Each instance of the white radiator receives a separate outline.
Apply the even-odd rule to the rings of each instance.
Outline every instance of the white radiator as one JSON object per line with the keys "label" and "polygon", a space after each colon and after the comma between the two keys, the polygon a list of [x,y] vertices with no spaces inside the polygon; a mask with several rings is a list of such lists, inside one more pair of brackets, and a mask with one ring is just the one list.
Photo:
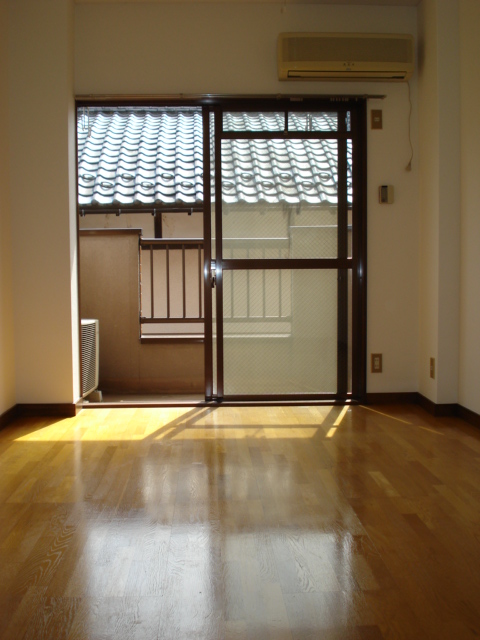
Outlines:
{"label": "white radiator", "polygon": [[99,321],[96,319],[81,319],[81,344],[82,366],[82,397],[87,396],[98,387],[99,379]]}

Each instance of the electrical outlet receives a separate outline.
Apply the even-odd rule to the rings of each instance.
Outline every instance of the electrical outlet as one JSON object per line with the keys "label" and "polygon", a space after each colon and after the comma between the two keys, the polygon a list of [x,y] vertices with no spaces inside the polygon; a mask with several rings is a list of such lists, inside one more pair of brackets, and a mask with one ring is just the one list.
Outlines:
{"label": "electrical outlet", "polygon": [[371,129],[380,129],[380,131],[383,127],[383,123],[382,110],[373,110],[372,108],[371,115]]}
{"label": "electrical outlet", "polygon": [[435,358],[431,357],[430,360],[430,378],[435,379]]}
{"label": "electrical outlet", "polygon": [[382,354],[376,354],[372,353],[371,356],[371,372],[374,373],[381,373],[383,369]]}

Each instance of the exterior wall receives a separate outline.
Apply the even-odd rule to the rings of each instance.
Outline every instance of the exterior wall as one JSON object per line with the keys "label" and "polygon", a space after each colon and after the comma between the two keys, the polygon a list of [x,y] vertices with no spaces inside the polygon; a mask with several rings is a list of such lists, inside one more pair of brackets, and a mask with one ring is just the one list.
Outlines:
{"label": "exterior wall", "polygon": [[[183,93],[282,94],[386,94],[386,100],[369,102],[369,108],[383,108],[384,130],[368,132],[368,261],[368,321],[367,352],[383,352],[384,374],[368,374],[367,387],[369,392],[412,391],[418,388],[418,343],[419,309],[418,276],[418,165],[414,159],[412,173],[404,172],[411,153],[408,138],[408,93],[406,84],[301,82],[284,84],[277,80],[276,61],[276,41],[278,33],[286,31],[349,31],[417,33],[416,7],[370,7],[303,4],[225,3],[185,3],[85,4],[76,4],[75,37],[75,88],[77,94],[150,94],[161,95]],[[396,191],[396,203],[389,206],[377,204],[377,189],[380,184],[394,184]],[[417,150],[416,78],[411,81],[413,106],[412,129],[413,145]]]}
{"label": "exterior wall", "polygon": [[[155,237],[154,217],[150,213],[134,214],[122,214],[118,216],[114,214],[94,215],[87,215],[80,218],[79,229],[141,229],[143,237],[150,238]],[[167,238],[199,238],[203,237],[203,217],[201,212],[195,212],[191,215],[176,212],[178,213],[162,213],[162,221],[163,237]]]}
{"label": "exterior wall", "polygon": [[0,0],[0,138],[2,142],[0,146],[0,415],[10,408],[15,404],[15,375],[12,274],[10,200],[8,120],[9,115],[8,102],[8,13],[6,0]]}
{"label": "exterior wall", "polygon": [[141,229],[143,237],[154,237],[154,217],[150,214],[146,213],[144,214],[123,214],[117,217],[115,214],[93,215],[87,215],[79,218],[79,229]]}
{"label": "exterior wall", "polygon": [[479,213],[480,191],[480,161],[478,150],[480,143],[480,124],[478,116],[478,106],[480,99],[480,79],[478,69],[478,61],[480,57],[480,40],[478,36],[478,26],[480,22],[480,3],[476,0],[460,0],[460,83],[461,111],[461,260],[460,343],[459,403],[473,411],[480,414],[480,396],[479,391],[480,369],[480,297],[479,293],[480,271],[480,253],[478,249],[478,241],[480,237],[480,218]]}
{"label": "exterior wall", "polygon": [[136,393],[204,393],[204,344],[141,344],[139,338],[138,242],[138,233],[112,232],[80,236],[81,312],[82,318],[99,318],[100,338],[100,391]]}

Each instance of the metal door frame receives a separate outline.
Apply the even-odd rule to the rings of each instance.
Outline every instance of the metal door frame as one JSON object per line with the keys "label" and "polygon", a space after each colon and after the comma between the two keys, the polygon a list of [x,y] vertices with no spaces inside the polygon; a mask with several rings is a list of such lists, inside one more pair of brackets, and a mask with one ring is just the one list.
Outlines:
{"label": "metal door frame", "polygon": [[[353,98],[337,99],[225,99],[214,106],[204,107],[204,173],[205,303],[205,399],[237,401],[287,401],[291,400],[362,401],[366,392],[366,99]],[[337,393],[270,395],[224,395],[223,302],[223,271],[248,268],[337,269],[339,274],[337,352]],[[224,139],[326,139],[337,139],[339,144],[338,221],[338,258],[254,260],[224,260],[222,250],[222,205],[221,144]],[[280,133],[267,131],[243,132],[223,132],[223,113],[227,111],[285,111],[286,130]],[[212,315],[211,239],[212,212],[210,155],[211,151],[210,113],[214,113],[215,193],[219,195],[215,202],[215,288],[217,351],[216,357],[217,373],[216,394],[213,394],[213,346]],[[288,132],[288,112],[320,111],[337,112],[339,125],[338,132]],[[352,240],[352,258],[347,257],[347,221],[346,148],[348,138],[352,140],[353,167]],[[352,270],[352,381],[351,392],[347,391],[347,364],[348,352],[345,347],[348,329],[347,317],[348,295],[347,271]],[[345,127],[345,116],[350,111],[350,132]],[[342,207],[345,215],[339,215]]]}

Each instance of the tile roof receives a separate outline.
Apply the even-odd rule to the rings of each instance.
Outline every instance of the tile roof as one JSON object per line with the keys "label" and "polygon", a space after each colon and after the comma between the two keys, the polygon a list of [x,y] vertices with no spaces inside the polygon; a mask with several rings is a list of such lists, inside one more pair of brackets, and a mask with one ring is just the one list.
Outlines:
{"label": "tile roof", "polygon": [[[80,206],[98,205],[200,205],[203,201],[203,131],[201,110],[192,108],[172,109],[118,108],[110,111],[104,107],[78,111],[78,189]],[[337,204],[337,140],[330,140],[236,139],[222,141],[222,182],[223,198],[226,203],[264,201],[270,203],[286,202],[294,204],[302,202]],[[237,131],[254,130],[283,131],[283,114],[233,113],[224,115],[224,130]],[[304,116],[310,117],[309,129],[336,130],[336,122],[325,113],[315,117],[300,114],[289,123],[290,130],[305,130]],[[351,164],[349,160],[349,198],[351,198]]]}

